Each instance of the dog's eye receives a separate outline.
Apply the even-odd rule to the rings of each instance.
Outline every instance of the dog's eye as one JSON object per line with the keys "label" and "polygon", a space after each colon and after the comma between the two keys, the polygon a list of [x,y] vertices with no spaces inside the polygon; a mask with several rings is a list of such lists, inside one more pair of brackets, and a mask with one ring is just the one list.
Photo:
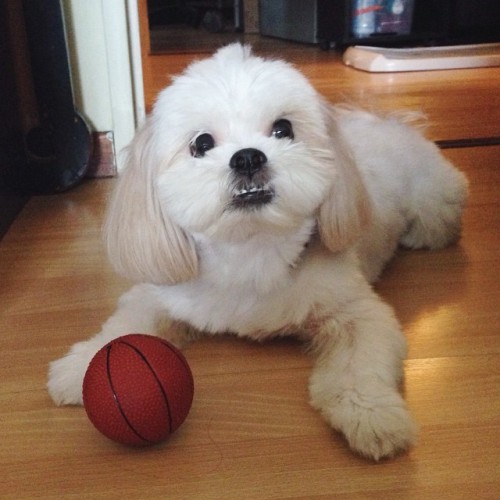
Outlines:
{"label": "dog's eye", "polygon": [[215,142],[212,136],[208,133],[204,133],[200,135],[191,143],[190,148],[191,155],[194,157],[199,158],[204,156],[206,152],[215,147]]}
{"label": "dog's eye", "polygon": [[272,128],[272,136],[278,139],[287,138],[293,139],[294,137],[292,125],[288,120],[284,119],[280,119],[275,121]]}

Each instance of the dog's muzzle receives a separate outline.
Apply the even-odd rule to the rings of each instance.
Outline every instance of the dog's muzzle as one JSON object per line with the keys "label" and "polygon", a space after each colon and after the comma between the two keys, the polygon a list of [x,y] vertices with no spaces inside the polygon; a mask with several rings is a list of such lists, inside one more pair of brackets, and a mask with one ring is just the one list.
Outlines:
{"label": "dog's muzzle", "polygon": [[269,203],[274,197],[274,191],[269,184],[269,174],[267,166],[267,157],[262,151],[252,148],[248,148],[237,151],[230,160],[229,165],[234,174],[235,178],[233,193],[232,205],[238,208],[257,207],[261,205]]}

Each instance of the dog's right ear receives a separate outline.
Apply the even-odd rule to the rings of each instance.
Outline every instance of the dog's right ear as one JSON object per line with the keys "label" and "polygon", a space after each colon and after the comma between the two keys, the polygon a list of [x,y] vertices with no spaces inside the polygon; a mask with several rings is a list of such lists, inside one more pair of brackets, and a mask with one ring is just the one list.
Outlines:
{"label": "dog's right ear", "polygon": [[174,284],[194,278],[198,270],[198,261],[194,241],[161,209],[157,189],[157,179],[161,166],[168,166],[169,158],[158,158],[155,153],[152,121],[149,117],[137,133],[128,149],[126,167],[119,179],[107,211],[104,227],[104,236],[109,259],[118,273],[137,282],[146,282],[158,284]]}

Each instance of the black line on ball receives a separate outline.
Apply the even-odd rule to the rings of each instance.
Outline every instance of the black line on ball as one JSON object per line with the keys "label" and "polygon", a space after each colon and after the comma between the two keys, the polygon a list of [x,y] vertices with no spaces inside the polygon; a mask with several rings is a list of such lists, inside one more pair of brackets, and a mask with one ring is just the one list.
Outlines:
{"label": "black line on ball", "polygon": [[151,371],[159,387],[163,397],[167,409],[168,415],[169,434],[171,434],[173,425],[172,420],[172,414],[170,402],[167,394],[156,372],[153,367],[145,356],[140,350],[140,349],[131,344],[127,342],[122,340],[120,342],[126,345],[134,350],[148,367]]}
{"label": "black line on ball", "polygon": [[111,350],[114,344],[112,344],[107,347],[106,356],[106,366],[108,381],[110,385],[112,391],[113,397],[122,416],[129,427],[136,436],[140,439],[147,443],[151,443],[153,442],[145,438],[136,430],[127,417],[121,405],[120,400],[118,396],[114,387],[111,375],[110,364],[110,358]]}
{"label": "black line on ball", "polygon": [[157,338],[164,346],[165,347],[173,353],[180,362],[184,365],[191,376],[192,378],[192,375],[190,367],[185,358],[181,355],[180,355],[178,350],[168,342],[165,340],[161,338]]}
{"label": "black line on ball", "polygon": [[173,354],[176,356],[177,360],[181,362],[186,369],[186,371],[189,375],[191,382],[192,386],[194,386],[194,383],[192,374],[191,369],[187,361],[184,357],[178,350],[177,348],[176,348],[167,341],[166,340],[159,337],[156,337],[158,341],[160,341],[163,345],[165,347]]}

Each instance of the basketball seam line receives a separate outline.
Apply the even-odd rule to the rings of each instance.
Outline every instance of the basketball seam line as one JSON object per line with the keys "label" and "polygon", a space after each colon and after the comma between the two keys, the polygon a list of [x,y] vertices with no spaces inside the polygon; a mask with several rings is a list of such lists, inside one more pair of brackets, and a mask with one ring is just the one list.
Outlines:
{"label": "basketball seam line", "polygon": [[122,340],[121,343],[126,345],[134,350],[148,367],[151,371],[156,381],[164,399],[165,404],[168,412],[168,416],[169,434],[171,434],[173,425],[172,420],[172,414],[170,402],[167,394],[160,380],[158,375],[152,366],[142,352],[138,348],[131,344],[127,342]]}
{"label": "basketball seam line", "polygon": [[117,394],[112,380],[110,368],[110,355],[113,345],[114,344],[107,346],[106,355],[106,368],[108,380],[112,393],[114,399],[119,411],[127,424],[134,434],[140,439],[146,443],[151,443],[151,441],[145,438],[137,431],[128,418],[126,414],[121,405],[120,400]]}

